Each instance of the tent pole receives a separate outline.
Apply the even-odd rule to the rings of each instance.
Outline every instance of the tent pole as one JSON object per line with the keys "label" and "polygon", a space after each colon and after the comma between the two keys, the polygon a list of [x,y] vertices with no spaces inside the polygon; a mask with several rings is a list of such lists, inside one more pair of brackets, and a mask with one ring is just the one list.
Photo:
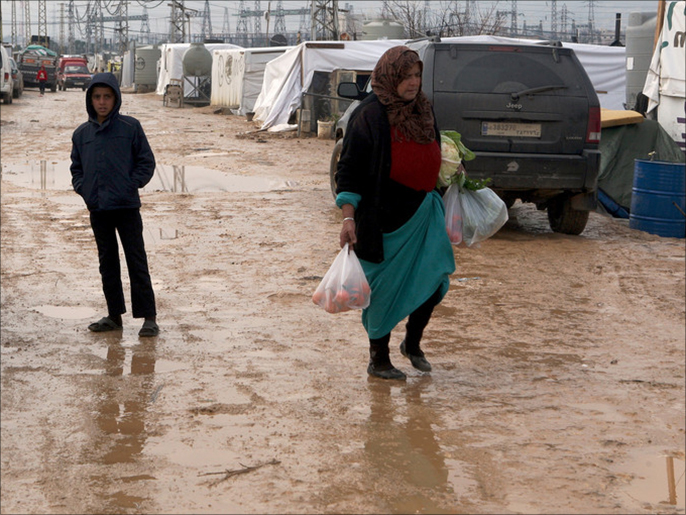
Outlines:
{"label": "tent pole", "polygon": [[654,37],[653,51],[654,53],[664,23],[664,19],[666,0],[658,0],[657,18],[656,23],[656,27]]}

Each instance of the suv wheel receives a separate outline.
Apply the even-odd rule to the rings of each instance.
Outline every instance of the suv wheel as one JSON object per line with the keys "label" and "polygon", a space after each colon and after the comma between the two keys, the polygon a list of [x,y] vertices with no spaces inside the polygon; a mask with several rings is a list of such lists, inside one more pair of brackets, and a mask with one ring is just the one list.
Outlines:
{"label": "suv wheel", "polygon": [[335,199],[337,195],[336,193],[337,185],[335,175],[337,169],[337,165],[340,158],[342,152],[343,142],[343,137],[336,142],[334,147],[331,159],[330,166],[330,186],[333,195]]}
{"label": "suv wheel", "polygon": [[573,235],[580,235],[585,229],[589,216],[589,211],[580,211],[572,209],[570,196],[563,196],[565,197],[555,199],[551,201],[547,208],[548,219],[551,229],[555,232]]}

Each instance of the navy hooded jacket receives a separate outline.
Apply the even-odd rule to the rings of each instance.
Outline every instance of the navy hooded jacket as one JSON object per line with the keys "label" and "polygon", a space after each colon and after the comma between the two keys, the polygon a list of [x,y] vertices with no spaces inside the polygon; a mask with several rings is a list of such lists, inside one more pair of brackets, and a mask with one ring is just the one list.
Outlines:
{"label": "navy hooded jacket", "polygon": [[[138,189],[144,187],[152,178],[155,168],[155,161],[153,153],[139,121],[132,117],[120,114],[121,94],[116,77],[111,73],[99,73],[94,76],[86,94],[86,107],[89,119],[75,130],[72,137],[71,168],[73,188],[84,200],[89,211],[101,211],[141,207]],[[113,110],[100,125],[91,99],[94,86],[109,86],[115,93],[115,102]]]}

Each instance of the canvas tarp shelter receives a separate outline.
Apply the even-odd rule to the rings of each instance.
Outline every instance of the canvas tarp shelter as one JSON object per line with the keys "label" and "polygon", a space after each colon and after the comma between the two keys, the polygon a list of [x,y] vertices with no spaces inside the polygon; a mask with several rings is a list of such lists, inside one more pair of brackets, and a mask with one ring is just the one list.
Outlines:
{"label": "canvas tarp shelter", "polygon": [[299,107],[302,93],[309,90],[315,71],[326,72],[341,70],[371,71],[380,57],[387,49],[405,43],[400,40],[377,40],[375,41],[352,41],[306,42],[294,47],[267,64],[261,91],[254,106],[255,119],[261,122],[263,130],[275,125],[287,124],[291,114]]}
{"label": "canvas tarp shelter", "polygon": [[211,105],[217,105],[231,108],[235,114],[242,115],[252,111],[261,90],[266,64],[293,47],[288,46],[278,47],[227,49],[218,49],[213,51],[212,74]]}
{"label": "canvas tarp shelter", "polygon": [[648,114],[657,108],[657,120],[677,143],[682,151],[686,151],[686,7],[686,1],[671,1],[666,3],[664,21],[649,68],[643,90],[643,94],[648,98]]}
{"label": "canvas tarp shelter", "polygon": [[[185,52],[192,45],[189,43],[168,43],[161,45],[161,56],[158,65],[158,77],[156,91],[157,95],[164,95],[166,86],[170,84],[171,79],[183,80],[183,57]],[[210,43],[204,45],[210,53],[216,49],[242,48],[236,45],[225,43]],[[190,95],[193,89],[193,85],[184,80],[184,95]]]}
{"label": "canvas tarp shelter", "polygon": [[[315,71],[330,72],[337,69],[362,70],[371,71],[382,54],[390,47],[405,44],[405,40],[378,40],[374,41],[311,42],[298,45],[267,64],[262,89],[255,105],[255,119],[261,122],[263,129],[279,124],[286,124],[290,116],[299,107],[302,93],[308,91]],[[571,43],[563,43],[563,46],[572,48],[591,79],[602,106],[609,109],[623,109],[626,79],[625,64],[625,48]],[[510,42],[538,44],[543,41],[491,36],[468,36],[442,39],[445,43],[455,41],[506,43]]]}
{"label": "canvas tarp shelter", "polygon": [[660,161],[683,163],[685,159],[683,154],[667,132],[655,120],[645,119],[643,122],[604,128],[602,130],[599,148],[601,152],[601,158],[598,179],[598,187],[602,190],[614,201],[628,212],[630,211],[634,174],[634,159],[649,160],[653,158]]}

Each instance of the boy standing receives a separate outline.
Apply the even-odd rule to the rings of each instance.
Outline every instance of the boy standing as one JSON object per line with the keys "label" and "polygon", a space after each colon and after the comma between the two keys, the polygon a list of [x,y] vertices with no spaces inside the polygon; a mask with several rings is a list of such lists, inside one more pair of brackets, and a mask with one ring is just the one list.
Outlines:
{"label": "boy standing", "polygon": [[120,114],[121,94],[116,77],[111,73],[97,73],[93,78],[86,95],[86,107],[89,119],[75,130],[72,137],[71,169],[73,189],[83,198],[90,213],[90,221],[98,249],[99,265],[108,312],[107,316],[89,325],[89,331],[100,332],[122,329],[122,314],[126,312],[121,276],[117,232],[121,241],[125,256],[131,285],[132,316],[145,319],[138,336],[157,336],[159,328],[156,322],[155,298],[149,273],[143,237],[143,227],[140,212],[141,204],[138,189],[144,187],[152,178],[155,168],[155,159],[141,125],[137,119]]}

